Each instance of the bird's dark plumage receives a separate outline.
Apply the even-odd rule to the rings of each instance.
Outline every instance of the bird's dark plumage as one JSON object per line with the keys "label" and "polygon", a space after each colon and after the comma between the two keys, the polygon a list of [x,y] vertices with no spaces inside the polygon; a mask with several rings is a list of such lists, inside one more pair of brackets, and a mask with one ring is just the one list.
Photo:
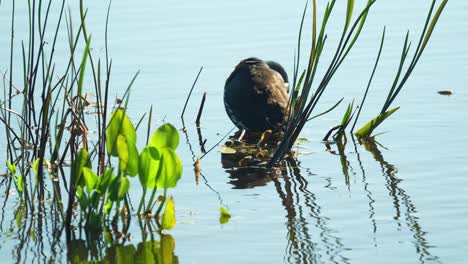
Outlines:
{"label": "bird's dark plumage", "polygon": [[224,102],[227,114],[236,126],[241,129],[260,132],[270,129],[274,131],[281,129],[287,118],[288,105],[289,99],[287,91],[287,84],[288,78],[286,73],[282,66],[276,62],[270,61],[265,62],[256,58],[248,58],[240,62],[235,68],[226,81],[224,92]]}

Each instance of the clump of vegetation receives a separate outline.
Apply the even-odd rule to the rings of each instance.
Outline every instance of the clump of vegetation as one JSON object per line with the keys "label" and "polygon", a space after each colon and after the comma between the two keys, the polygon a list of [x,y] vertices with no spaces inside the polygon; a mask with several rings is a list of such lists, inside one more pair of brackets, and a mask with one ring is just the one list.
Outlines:
{"label": "clump of vegetation", "polygon": [[[358,39],[366,21],[367,15],[376,0],[369,0],[364,8],[353,21],[354,0],[348,0],[347,5],[345,21],[338,45],[333,57],[321,79],[317,79],[316,72],[327,40],[326,27],[335,5],[335,0],[328,2],[323,15],[323,21],[318,32],[317,28],[316,1],[312,0],[312,45],[308,57],[307,68],[299,72],[299,68],[301,56],[301,38],[307,5],[303,14],[299,32],[297,52],[295,58],[292,88],[290,94],[289,115],[284,134],[275,152],[266,167],[271,168],[281,160],[292,149],[302,130],[307,122],[332,110],[340,104],[342,99],[325,112],[313,116],[314,110],[331,80],[344,61]],[[398,108],[389,109],[398,94],[408,79],[420,58],[430,38],[440,16],[448,0],[442,1],[434,15],[432,14],[437,0],[433,0],[419,42],[412,60],[401,81],[400,77],[411,45],[408,32],[406,36],[398,70],[394,81],[380,114],[357,131],[355,135],[362,139],[369,138],[374,130],[387,118],[395,112]],[[359,112],[354,116],[353,103],[349,104],[341,123],[328,132],[323,140],[327,140],[331,135],[335,141],[342,141],[345,136],[345,130],[354,118],[353,130],[358,118],[366,97],[381,54],[385,36],[384,30],[377,59],[362,101]],[[316,88],[312,89],[315,84]]]}
{"label": "clump of vegetation", "polygon": [[[66,11],[64,0],[58,6],[53,6],[53,1],[29,1],[25,3],[29,11],[29,33],[20,50],[15,47],[14,40],[16,9],[16,1],[12,1],[10,61],[9,71],[4,74],[4,88],[3,98],[0,102],[0,122],[4,125],[6,135],[8,178],[5,203],[9,198],[10,188],[16,188],[21,204],[16,215],[22,217],[34,216],[44,210],[48,186],[52,186],[53,208],[65,225],[68,240],[72,240],[73,226],[77,225],[88,230],[100,230],[112,226],[117,233],[118,225],[122,223],[123,231],[128,230],[129,220],[132,214],[128,193],[131,183],[138,181],[143,191],[137,212],[137,216],[150,220],[154,218],[159,230],[172,229],[176,224],[174,198],[168,198],[168,189],[175,187],[182,174],[182,163],[176,152],[179,141],[178,130],[170,124],[161,125],[150,138],[152,109],[149,113],[146,145],[140,153],[137,147],[137,130],[146,115],[142,116],[135,127],[126,112],[131,88],[139,72],[131,80],[124,95],[113,106],[109,97],[112,62],[108,55],[107,35],[110,4],[107,14],[105,37],[105,60],[95,58],[92,53],[91,38],[86,26],[86,10],[81,0],[79,12],[80,23],[75,28],[71,10]],[[64,25],[68,40],[68,54],[60,54],[61,59],[66,58],[66,65],[59,65],[55,51]],[[60,9],[57,20],[52,21],[50,13],[55,7]],[[22,69],[15,69],[17,57],[21,58]],[[137,176],[139,181],[129,179]],[[147,200],[148,190],[151,195]],[[19,77],[21,85],[17,84]]]}

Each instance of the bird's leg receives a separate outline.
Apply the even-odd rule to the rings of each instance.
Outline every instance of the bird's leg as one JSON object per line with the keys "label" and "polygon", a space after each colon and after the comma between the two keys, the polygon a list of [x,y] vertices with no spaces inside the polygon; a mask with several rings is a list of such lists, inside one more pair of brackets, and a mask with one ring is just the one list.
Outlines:
{"label": "bird's leg", "polygon": [[245,136],[246,130],[244,129],[242,130],[241,131],[240,135],[237,140],[239,143],[243,138]]}

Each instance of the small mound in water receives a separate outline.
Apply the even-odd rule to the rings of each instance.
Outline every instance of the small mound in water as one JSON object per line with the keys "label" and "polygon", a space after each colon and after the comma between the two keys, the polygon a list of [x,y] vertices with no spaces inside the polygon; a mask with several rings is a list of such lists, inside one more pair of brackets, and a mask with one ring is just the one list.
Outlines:
{"label": "small mound in water", "polygon": [[221,156],[222,166],[230,176],[230,183],[237,188],[252,188],[258,186],[262,186],[275,179],[287,175],[287,171],[286,166],[291,164],[292,159],[288,159],[272,170],[267,170],[266,165],[271,158],[275,151],[278,143],[282,135],[281,133],[273,133],[268,130],[263,133],[248,132],[243,136],[241,141],[237,140],[242,133],[238,132],[230,137],[221,148]]}

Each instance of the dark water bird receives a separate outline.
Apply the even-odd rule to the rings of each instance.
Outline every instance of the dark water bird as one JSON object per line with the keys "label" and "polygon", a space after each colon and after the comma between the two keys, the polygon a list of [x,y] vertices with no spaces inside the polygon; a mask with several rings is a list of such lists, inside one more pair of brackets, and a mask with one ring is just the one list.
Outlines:
{"label": "dark water bird", "polygon": [[243,59],[235,68],[226,81],[224,91],[224,102],[226,111],[231,120],[239,129],[254,132],[262,132],[268,130],[278,131],[282,128],[287,119],[289,98],[288,93],[288,77],[284,69],[279,63],[272,61],[263,61],[257,58],[251,58]]}

